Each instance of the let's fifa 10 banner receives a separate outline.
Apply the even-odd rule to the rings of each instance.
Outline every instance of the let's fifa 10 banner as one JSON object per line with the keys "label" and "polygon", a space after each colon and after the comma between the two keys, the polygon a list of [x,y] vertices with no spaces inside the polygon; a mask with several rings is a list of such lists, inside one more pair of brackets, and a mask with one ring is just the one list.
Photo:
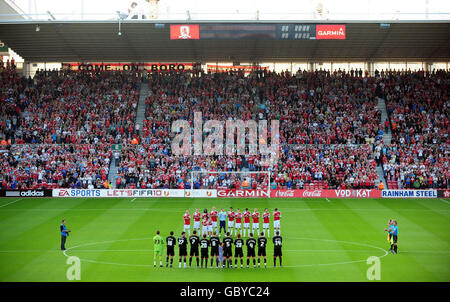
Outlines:
{"label": "let's fifa 10 banner", "polygon": [[[49,196],[65,198],[125,198],[129,197],[134,198],[435,198],[442,197],[447,198],[450,194],[448,190],[400,190],[355,189],[291,189],[264,190],[258,189],[196,189],[194,190],[186,189],[88,189],[55,189],[51,190],[19,190],[15,191],[11,190],[6,190],[0,191],[0,196],[11,197],[42,197]],[[44,191],[47,192],[44,196]]]}
{"label": "let's fifa 10 banner", "polygon": [[214,198],[218,196],[216,190],[194,190],[172,189],[54,189],[52,193],[52,197],[71,198],[124,198],[128,197],[135,198],[176,198],[191,197]]}

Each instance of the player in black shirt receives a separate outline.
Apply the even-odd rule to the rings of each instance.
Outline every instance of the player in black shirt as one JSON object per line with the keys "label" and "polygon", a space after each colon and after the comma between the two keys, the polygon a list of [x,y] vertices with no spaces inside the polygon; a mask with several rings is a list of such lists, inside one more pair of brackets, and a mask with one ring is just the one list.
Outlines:
{"label": "player in black shirt", "polygon": [[206,238],[207,234],[203,234],[203,239],[200,240],[201,256],[201,266],[203,269],[203,262],[205,262],[205,268],[207,268],[208,256],[208,248],[210,244],[210,241]]}
{"label": "player in black shirt", "polygon": [[216,260],[217,267],[219,267],[219,250],[220,240],[218,236],[217,235],[216,231],[214,231],[213,235],[210,239],[211,253],[211,267],[213,267],[214,257]]}
{"label": "player in black shirt", "polygon": [[266,268],[266,250],[267,240],[264,236],[264,232],[261,232],[257,242],[258,242],[258,267],[260,267],[260,261],[262,255],[264,259],[264,265]]}
{"label": "player in black shirt", "polygon": [[251,237],[246,240],[247,252],[247,268],[249,268],[250,258],[251,256],[253,259],[253,263],[254,267],[256,267],[255,252],[255,248],[257,243],[255,238],[253,238],[253,233],[251,233],[250,232],[249,237]]}
{"label": "player in black shirt", "polygon": [[186,233],[184,232],[182,232],[182,236],[178,238],[179,252],[179,266],[181,269],[182,258],[184,258],[184,267],[186,267],[187,248],[188,241],[186,237]]}
{"label": "player in black shirt", "polygon": [[282,266],[282,238],[283,237],[279,236],[279,231],[277,231],[276,234],[277,235],[273,237],[274,251],[274,255],[273,253],[274,259],[274,267],[276,267],[276,258],[279,257],[280,267]]}
{"label": "player in black shirt", "polygon": [[240,257],[241,267],[242,269],[243,265],[243,248],[244,242],[242,238],[241,240],[241,235],[239,234],[237,234],[237,238],[234,242],[235,246],[235,268],[237,268],[238,257],[239,259]]}
{"label": "player in black shirt", "polygon": [[[233,240],[230,236],[230,234],[231,233],[227,232],[226,236],[223,240],[223,256],[227,261],[227,267],[231,267],[232,269],[232,248]],[[225,267],[225,265],[222,266]]]}
{"label": "player in black shirt", "polygon": [[172,267],[173,263],[173,259],[175,254],[174,249],[174,248],[176,244],[176,238],[173,236],[174,232],[172,231],[171,230],[170,234],[171,235],[166,238],[167,252],[166,263],[166,267],[168,267],[169,261],[169,257],[171,258],[170,267]]}
{"label": "player in black shirt", "polygon": [[199,245],[199,238],[196,234],[196,230],[194,230],[192,235],[189,238],[191,247],[190,248],[190,252],[189,267],[191,267],[192,259],[193,256],[196,256],[197,267],[199,267],[199,249],[198,251]]}

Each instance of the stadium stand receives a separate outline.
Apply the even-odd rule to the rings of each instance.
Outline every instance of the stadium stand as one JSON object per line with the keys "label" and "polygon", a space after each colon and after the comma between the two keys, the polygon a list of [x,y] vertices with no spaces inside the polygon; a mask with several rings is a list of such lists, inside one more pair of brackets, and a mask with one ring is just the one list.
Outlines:
{"label": "stadium stand", "polygon": [[[203,174],[197,179],[190,180],[190,171],[267,171],[268,167],[262,166],[260,156],[218,156],[180,157],[172,155],[171,144],[174,135],[170,130],[172,122],[178,118],[193,122],[193,111],[201,111],[205,119],[253,119],[280,120],[281,156],[272,170],[271,188],[377,188],[379,180],[376,170],[377,164],[382,166],[389,188],[449,188],[448,158],[449,106],[447,91],[448,74],[443,71],[430,73],[416,72],[377,71],[373,77],[366,74],[341,71],[299,71],[295,73],[258,71],[246,75],[241,70],[218,73],[164,72],[148,74],[148,83],[141,83],[141,78],[132,72],[104,71],[87,72],[60,70],[37,72],[33,79],[21,77],[15,72],[14,66],[2,66],[0,85],[0,139],[6,143],[1,146],[1,188],[47,188],[66,187],[79,188],[104,188],[113,158],[112,144],[124,145],[117,160],[118,176],[113,185],[118,188],[189,188],[192,182],[195,188],[236,188],[242,185],[242,176],[230,174],[221,175]],[[148,95],[145,100],[145,117],[142,130],[138,133],[135,127],[140,85],[148,85]],[[250,177],[250,188],[266,187],[269,181],[263,174]],[[389,121],[385,124],[381,122],[381,112],[377,107],[377,97],[385,98]],[[392,130],[392,143],[383,143],[383,132]]]}

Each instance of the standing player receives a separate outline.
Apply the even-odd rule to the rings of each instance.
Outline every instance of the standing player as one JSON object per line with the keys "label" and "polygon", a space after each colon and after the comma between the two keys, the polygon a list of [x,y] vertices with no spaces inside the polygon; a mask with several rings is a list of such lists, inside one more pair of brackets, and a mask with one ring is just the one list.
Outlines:
{"label": "standing player", "polygon": [[202,221],[202,231],[201,236],[202,236],[208,233],[208,218],[206,217],[204,217]]}
{"label": "standing player", "polygon": [[213,263],[215,257],[216,260],[216,264],[218,269],[219,267],[219,252],[220,240],[216,233],[214,230],[213,235],[210,239],[211,253],[211,267],[213,267]]}
{"label": "standing player", "polygon": [[[277,231],[280,235],[281,233],[280,224],[281,212],[276,208],[275,207],[273,215],[274,219],[273,225],[274,229],[274,234]],[[281,261],[281,258],[280,259]]]}
{"label": "standing player", "polygon": [[196,230],[199,234],[200,232],[200,223],[201,215],[198,210],[198,207],[194,213],[193,212],[194,226],[194,230]]}
{"label": "standing player", "polygon": [[[253,220],[252,227],[252,233],[257,234],[259,234],[259,217],[260,215],[256,207],[252,215]],[[256,233],[255,231],[256,229]]]}
{"label": "standing player", "polygon": [[274,267],[276,267],[276,258],[279,257],[280,267],[282,266],[282,238],[279,234],[279,231],[276,231],[274,238],[273,236],[274,251],[274,255],[273,253],[274,259]]}
{"label": "standing player", "polygon": [[204,209],[204,213],[203,211],[201,218],[202,216],[202,220],[206,218],[207,220],[209,218],[209,214],[207,209]]}
{"label": "standing player", "polygon": [[241,240],[241,234],[239,233],[237,234],[237,238],[234,242],[235,246],[235,268],[237,268],[238,257],[239,259],[240,257],[241,267],[242,269],[243,265],[243,248],[244,242],[242,238]]}
{"label": "standing player", "polygon": [[246,242],[247,250],[247,268],[249,268],[250,258],[251,256],[253,259],[253,263],[254,267],[256,267],[255,252],[255,248],[257,243],[255,239],[253,237],[253,233],[249,233],[249,237]]}
{"label": "standing player", "polygon": [[232,207],[230,207],[230,212],[229,210],[227,214],[228,220],[228,233],[232,234],[234,225],[235,212],[234,212]]}
{"label": "standing player", "polygon": [[213,233],[213,222],[211,216],[208,220],[208,236],[211,237]]}
{"label": "standing player", "polygon": [[246,235],[246,229],[249,236],[250,232],[250,218],[251,214],[247,207],[243,214],[244,221],[243,228],[243,237],[247,236]]}
{"label": "standing player", "polygon": [[218,233],[219,237],[221,237],[222,230],[222,228],[225,234],[226,232],[226,221],[227,215],[223,208],[222,208],[220,212],[219,214],[218,212],[219,221],[220,225]]}
{"label": "standing player", "polygon": [[266,230],[267,232],[267,237],[270,238],[270,231],[269,226],[270,220],[269,222],[270,216],[270,214],[267,208],[266,208],[262,216],[263,216],[263,232],[265,237],[266,235]]}
{"label": "standing player", "polygon": [[[230,236],[230,233],[228,232],[227,231],[226,236],[223,240],[223,256],[225,259],[227,263],[227,267],[231,267],[232,269],[232,248],[233,240]],[[222,266],[225,267],[225,265]]]}
{"label": "standing player", "polygon": [[264,265],[266,268],[266,250],[267,240],[264,236],[264,234],[265,233],[261,232],[257,242],[258,244],[258,267],[260,267],[260,260],[262,255],[264,259]]}
{"label": "standing player", "polygon": [[212,221],[212,228],[215,229],[215,230],[218,234],[219,232],[217,224],[218,213],[215,206],[213,206],[211,211],[210,213],[210,217]]}
{"label": "standing player", "polygon": [[197,267],[199,267],[199,249],[198,251],[199,243],[199,238],[196,234],[196,230],[194,230],[193,233],[193,235],[189,237],[190,243],[190,252],[189,267],[191,267],[192,259],[193,255],[194,256],[196,257]]}
{"label": "standing player", "polygon": [[188,231],[189,237],[190,235],[190,222],[191,216],[190,218],[189,210],[186,210],[186,212],[183,217],[184,221],[184,232]]}
{"label": "standing player", "polygon": [[160,263],[160,267],[163,267],[162,260],[162,251],[164,243],[164,241],[162,237],[160,235],[160,231],[158,230],[157,229],[156,234],[153,238],[154,248],[154,267],[156,267],[156,259],[158,255],[159,257]]}
{"label": "standing player", "polygon": [[186,237],[186,233],[184,232],[182,232],[182,236],[178,238],[179,254],[179,268],[181,268],[182,259],[184,258],[184,268],[186,268],[187,247],[188,241]]}
{"label": "standing player", "polygon": [[170,267],[172,267],[173,263],[174,253],[175,255],[174,250],[176,243],[176,239],[173,235],[174,233],[175,232],[171,231],[169,236],[166,238],[167,252],[166,263],[166,267],[168,267],[169,261],[169,256],[170,258]]}
{"label": "standing player", "polygon": [[235,236],[241,233],[242,218],[242,214],[238,208],[235,214]]}
{"label": "standing player", "polygon": [[209,240],[207,239],[207,235],[203,233],[203,237],[200,241],[201,255],[201,268],[203,268],[203,262],[205,262],[205,268],[207,268],[208,256],[208,248],[210,244]]}

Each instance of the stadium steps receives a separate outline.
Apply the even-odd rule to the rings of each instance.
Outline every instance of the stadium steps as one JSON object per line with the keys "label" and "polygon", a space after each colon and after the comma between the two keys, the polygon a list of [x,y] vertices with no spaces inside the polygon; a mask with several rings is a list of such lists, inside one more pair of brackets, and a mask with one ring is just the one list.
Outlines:
{"label": "stadium steps", "polygon": [[[384,176],[384,171],[382,167],[383,166],[377,166],[376,169],[378,176],[378,183],[380,180],[383,181],[384,187],[387,189],[389,189],[388,184]],[[378,184],[379,183],[375,184],[378,185]]]}
{"label": "stadium steps", "polygon": [[[387,112],[386,103],[384,99],[382,98],[378,98],[377,108],[381,111],[382,115],[381,116],[381,122],[384,126],[385,121],[388,120],[388,116]],[[387,145],[391,143],[392,136],[390,127],[389,126],[389,130],[386,134],[386,132],[383,133],[383,141],[385,145]]]}
{"label": "stadium steps", "polygon": [[118,166],[115,165],[115,162],[114,155],[111,160],[108,177],[108,182],[113,185],[111,186],[114,188],[116,188],[116,178],[118,174]]}
{"label": "stadium steps", "polygon": [[142,137],[143,122],[145,119],[145,113],[146,107],[145,100],[148,95],[148,91],[149,91],[147,83],[143,83],[140,88],[140,93],[139,100],[137,108],[136,123],[140,125],[140,134]]}

